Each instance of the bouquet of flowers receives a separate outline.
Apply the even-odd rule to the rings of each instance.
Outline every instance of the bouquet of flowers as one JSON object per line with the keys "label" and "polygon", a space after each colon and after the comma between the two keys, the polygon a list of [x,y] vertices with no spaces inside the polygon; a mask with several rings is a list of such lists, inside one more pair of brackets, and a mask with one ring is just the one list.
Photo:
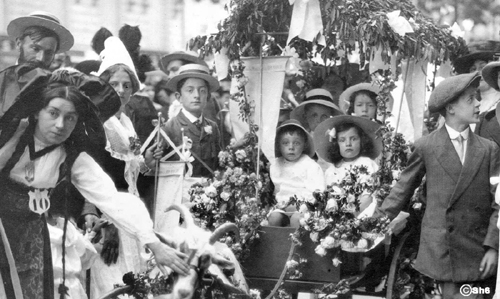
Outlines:
{"label": "bouquet of flowers", "polygon": [[192,185],[189,191],[192,205],[191,210],[202,228],[212,230],[227,222],[234,222],[240,228],[240,243],[234,243],[232,237],[226,237],[224,241],[232,248],[235,254],[240,260],[248,255],[248,246],[254,239],[259,237],[257,230],[263,220],[266,219],[269,196],[272,192],[267,163],[265,159],[261,157],[259,175],[257,175],[255,164],[257,151],[255,146],[250,144],[242,148],[234,148],[234,139],[226,150],[219,152],[220,170],[216,171],[213,178],[206,179],[199,184]]}
{"label": "bouquet of flowers", "polygon": [[326,255],[327,250],[337,250],[341,248],[346,251],[368,251],[381,241],[388,230],[389,219],[385,218],[358,217],[360,210],[360,197],[373,191],[374,185],[373,177],[368,174],[366,167],[355,166],[351,168],[339,183],[328,186],[325,192],[314,192],[310,198],[304,199],[296,199],[296,203],[303,216],[300,221],[301,227],[299,234],[308,234],[312,241],[318,244],[314,252],[322,256]]}

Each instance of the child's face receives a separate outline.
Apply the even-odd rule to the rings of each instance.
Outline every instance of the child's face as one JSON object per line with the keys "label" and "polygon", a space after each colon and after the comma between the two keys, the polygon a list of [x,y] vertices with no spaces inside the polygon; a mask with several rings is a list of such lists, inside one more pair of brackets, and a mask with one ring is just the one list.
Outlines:
{"label": "child's face", "polygon": [[345,131],[337,133],[337,138],[340,150],[340,153],[344,161],[352,161],[358,157],[360,153],[361,149],[361,140],[359,134],[355,128],[351,128]]}
{"label": "child's face", "polygon": [[176,97],[182,104],[183,108],[195,116],[199,117],[201,114],[206,104],[209,93],[208,89],[207,84],[203,79],[195,78],[188,78],[184,83],[180,91],[176,93]]}
{"label": "child's face", "polygon": [[466,125],[479,122],[479,110],[480,102],[476,98],[476,88],[472,87],[469,87],[460,95],[456,102],[452,103],[449,108],[447,112],[446,119],[453,118],[455,123],[458,123]]}
{"label": "child's face", "polygon": [[294,162],[298,160],[301,156],[305,147],[305,141],[303,137],[296,133],[286,133],[281,136],[279,142],[280,152],[284,159],[290,162]]}
{"label": "child's face", "polygon": [[314,104],[310,104],[306,106],[305,111],[305,117],[310,131],[314,131],[317,126],[323,121],[333,116],[333,109],[329,107],[327,107],[323,105]]}
{"label": "child's face", "polygon": [[376,118],[376,114],[377,106],[369,96],[365,94],[359,94],[355,97],[353,110],[355,116],[366,117],[364,118],[374,119]]}

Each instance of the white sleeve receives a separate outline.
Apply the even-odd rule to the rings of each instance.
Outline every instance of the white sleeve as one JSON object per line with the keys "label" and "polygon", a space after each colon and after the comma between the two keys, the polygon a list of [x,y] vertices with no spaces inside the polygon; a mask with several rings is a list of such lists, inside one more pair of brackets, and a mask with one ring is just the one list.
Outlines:
{"label": "white sleeve", "polygon": [[81,153],[76,160],[72,168],[72,183],[89,202],[93,204],[109,217],[117,227],[134,236],[140,241],[142,245],[158,241],[153,230],[153,223],[143,202],[137,197],[129,193],[123,192],[118,192],[112,180],[94,160],[86,153]]}
{"label": "white sleeve", "polygon": [[309,191],[313,192],[316,190],[324,191],[325,189],[325,175],[320,165],[313,160],[312,159],[309,167],[307,167],[307,181],[306,186],[309,190]]}

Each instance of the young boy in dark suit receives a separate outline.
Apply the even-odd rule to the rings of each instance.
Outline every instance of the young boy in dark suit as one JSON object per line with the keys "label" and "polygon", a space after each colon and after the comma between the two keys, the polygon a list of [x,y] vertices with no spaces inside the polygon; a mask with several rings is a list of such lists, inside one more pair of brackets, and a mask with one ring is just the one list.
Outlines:
{"label": "young boy in dark suit", "polygon": [[[479,103],[476,97],[476,91],[481,77],[476,73],[459,75],[446,79],[435,88],[430,97],[429,106],[430,113],[439,112],[445,117],[445,125],[434,132],[416,141],[414,150],[409,160],[407,168],[402,172],[400,179],[377,212],[386,215],[392,219],[407,206],[415,190],[426,174],[427,204],[421,227],[420,245],[415,267],[420,272],[438,281],[444,298],[461,298],[467,294],[467,284],[473,287],[481,287],[492,296],[494,292],[494,275],[497,268],[499,232],[497,228],[498,207],[494,202],[494,189],[490,182],[490,177],[499,175],[499,148],[494,142],[474,134],[468,126],[479,121]],[[466,298],[483,298],[481,294],[469,294]]]}
{"label": "young boy in dark suit", "polygon": [[220,144],[220,136],[218,127],[216,123],[203,116],[203,110],[211,93],[219,88],[219,82],[209,74],[209,70],[206,66],[199,64],[188,64],[180,67],[178,74],[168,81],[167,88],[171,90],[176,90],[175,95],[182,105],[181,111],[174,117],[168,120],[168,121],[163,129],[176,146],[182,145],[182,134],[192,140],[191,152],[196,159],[192,162],[193,168],[192,177],[206,177],[211,176],[211,171],[214,171],[217,166],[218,160],[218,154],[221,149]]}

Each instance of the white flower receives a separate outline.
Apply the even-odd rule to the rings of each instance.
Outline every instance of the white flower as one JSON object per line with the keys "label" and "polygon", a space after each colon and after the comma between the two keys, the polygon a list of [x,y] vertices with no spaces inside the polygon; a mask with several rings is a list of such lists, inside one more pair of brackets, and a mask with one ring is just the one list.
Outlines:
{"label": "white flower", "polygon": [[202,194],[201,197],[203,203],[207,204],[211,202],[211,200],[206,194]]}
{"label": "white flower", "polygon": [[231,194],[227,192],[223,191],[225,192],[222,192],[220,196],[222,200],[223,199],[224,201],[228,201],[228,200]]}
{"label": "white flower", "polygon": [[356,247],[360,249],[367,249],[368,247],[368,241],[366,239],[362,238],[357,242]]}
{"label": "white flower", "polygon": [[208,125],[204,127],[204,132],[205,130],[206,134],[211,135],[213,133],[212,126]]}
{"label": "white flower", "polygon": [[392,170],[392,176],[394,180],[399,180],[400,178],[401,171],[399,170]]}
{"label": "white flower", "polygon": [[327,203],[325,210],[329,212],[333,212],[333,213],[337,211],[338,209],[338,205],[336,200],[332,198],[328,200]]}
{"label": "white flower", "polygon": [[205,194],[210,197],[215,197],[217,195],[217,191],[216,188],[212,185],[211,185],[205,188]]}
{"label": "white flower", "polygon": [[321,240],[321,246],[322,246],[329,249],[338,246],[338,242],[331,236],[328,236]]}
{"label": "white flower", "polygon": [[305,212],[307,213],[304,213],[303,219],[306,220],[310,219],[311,215],[309,212]]}
{"label": "white flower", "polygon": [[298,262],[294,260],[290,260],[286,263],[286,267],[289,269],[294,269],[298,266]]}
{"label": "white flower", "polygon": [[318,242],[318,236],[319,236],[318,232],[317,232],[314,231],[310,233],[310,237],[313,242]]}
{"label": "white flower", "polygon": [[333,260],[332,258],[332,262],[335,268],[336,267],[337,267],[342,263],[336,256]]}
{"label": "white flower", "polygon": [[304,204],[302,204],[299,209],[300,214],[301,213],[304,213],[308,211],[308,209],[306,205]]}
{"label": "white flower", "polygon": [[326,255],[326,251],[324,247],[322,245],[318,245],[315,249],[315,253],[321,256],[325,256]]}
{"label": "white flower", "polygon": [[354,203],[356,199],[356,196],[353,194],[349,194],[347,197],[347,202],[350,203]]}
{"label": "white flower", "polygon": [[235,155],[237,159],[242,160],[246,158],[247,156],[246,151],[241,149],[235,152]]}

